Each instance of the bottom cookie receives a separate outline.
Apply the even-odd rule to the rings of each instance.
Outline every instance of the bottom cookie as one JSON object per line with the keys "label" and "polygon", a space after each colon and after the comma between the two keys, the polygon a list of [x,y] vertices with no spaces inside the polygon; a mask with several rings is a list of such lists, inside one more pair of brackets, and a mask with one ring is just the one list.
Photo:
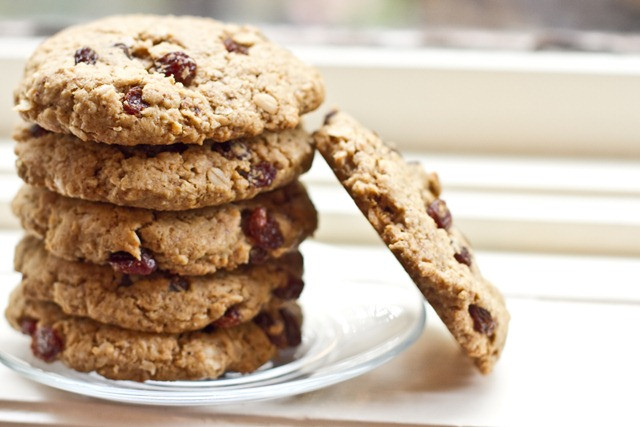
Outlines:
{"label": "bottom cookie", "polygon": [[83,372],[94,371],[110,379],[139,381],[152,380],[196,380],[216,378],[229,371],[245,373],[254,371],[275,356],[278,348],[294,346],[300,344],[301,313],[298,306],[292,303],[277,310],[262,312],[254,322],[249,322],[230,328],[207,328],[201,331],[178,334],[157,334],[132,331],[99,323],[89,319],[69,316],[63,313],[58,306],[52,303],[26,299],[20,285],[12,294],[5,314],[12,327],[32,336],[31,348],[35,356],[48,362],[59,360],[71,368]]}

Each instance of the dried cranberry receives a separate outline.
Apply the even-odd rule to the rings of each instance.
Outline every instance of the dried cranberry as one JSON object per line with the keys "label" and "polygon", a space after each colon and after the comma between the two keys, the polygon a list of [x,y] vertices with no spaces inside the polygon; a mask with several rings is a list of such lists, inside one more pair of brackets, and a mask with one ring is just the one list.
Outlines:
{"label": "dried cranberry", "polygon": [[37,322],[35,319],[28,317],[24,317],[19,321],[20,324],[20,328],[22,333],[28,335],[32,335],[35,331],[37,326]]}
{"label": "dried cranberry", "polygon": [[258,247],[253,247],[251,248],[249,256],[249,262],[252,264],[260,264],[265,262],[268,258],[268,253],[265,249]]}
{"label": "dried cranberry", "polygon": [[483,334],[490,335],[494,332],[496,325],[489,311],[479,306],[474,304],[469,304],[468,310],[473,320],[474,324],[474,330],[478,332]]}
{"label": "dried cranberry", "polygon": [[217,152],[229,160],[246,160],[250,158],[251,154],[245,143],[241,141],[229,141],[221,143],[214,143],[211,145],[211,149],[216,152]]}
{"label": "dried cranberry", "polygon": [[253,321],[263,330],[273,344],[279,348],[283,348],[300,345],[301,341],[301,332],[299,323],[296,317],[287,310],[285,309],[280,309],[278,313],[279,313],[283,326],[282,331],[276,334],[270,329],[275,325],[275,321],[272,316],[264,312],[255,317]]}
{"label": "dried cranberry", "polygon": [[62,339],[55,329],[47,326],[39,326],[32,335],[31,350],[36,357],[48,362],[53,361],[56,357],[63,349],[64,344]]}
{"label": "dried cranberry", "polygon": [[286,339],[286,346],[291,347],[299,345],[302,341],[300,325],[297,318],[291,313],[285,309],[280,309],[279,313],[284,323],[284,332]]}
{"label": "dried cranberry", "polygon": [[158,70],[166,76],[173,76],[176,81],[181,83],[186,86],[189,85],[195,76],[197,67],[196,62],[189,56],[183,52],[177,51],[166,54],[156,61],[159,65]]}
{"label": "dried cranberry", "polygon": [[34,125],[30,126],[29,131],[32,137],[37,138],[38,138],[47,134],[51,132],[43,128],[37,124],[32,124]]}
{"label": "dried cranberry", "polygon": [[178,276],[173,276],[170,281],[168,289],[172,292],[181,292],[188,291],[190,287],[190,284],[188,280],[182,277]]}
{"label": "dried cranberry", "polygon": [[76,64],[81,63],[86,63],[92,65],[96,63],[98,56],[96,52],[92,49],[88,47],[84,47],[75,51],[74,58]]}
{"label": "dried cranberry", "polygon": [[243,231],[252,241],[254,245],[263,249],[276,249],[282,246],[284,242],[284,238],[281,232],[278,222],[271,217],[265,207],[258,207],[246,215],[243,225]]}
{"label": "dried cranberry", "polygon": [[226,38],[223,42],[225,47],[228,52],[233,53],[237,53],[247,55],[248,53],[248,48],[244,46],[239,44],[231,38]]}
{"label": "dried cranberry", "polygon": [[293,300],[299,298],[300,294],[301,294],[304,287],[304,283],[301,279],[296,277],[290,276],[287,283],[286,287],[277,288],[273,290],[273,295],[280,299],[287,300]]}
{"label": "dried cranberry", "polygon": [[126,44],[122,43],[117,43],[113,46],[122,50],[122,51],[128,59],[131,59],[131,55],[129,49],[129,48]]}
{"label": "dried cranberry", "polygon": [[124,110],[127,114],[139,116],[142,110],[150,106],[142,100],[142,87],[138,86],[135,86],[128,90],[128,91],[125,95],[123,103]]}
{"label": "dried cranberry", "polygon": [[464,264],[470,267],[472,263],[472,259],[470,251],[465,247],[462,247],[461,251],[458,253],[454,253],[454,257],[459,263]]}
{"label": "dried cranberry", "polygon": [[259,188],[266,187],[271,185],[277,173],[277,168],[272,164],[268,162],[264,161],[252,166],[248,173],[242,171],[241,175],[245,177],[250,183],[252,185]]}
{"label": "dried cranberry", "polygon": [[260,312],[255,318],[254,316],[253,322],[266,332],[268,332],[270,328],[274,325],[274,320],[271,315],[265,312]]}
{"label": "dried cranberry", "polygon": [[427,212],[430,217],[435,221],[438,228],[449,229],[452,223],[452,219],[451,214],[444,201],[440,199],[435,199],[427,208]]}
{"label": "dried cranberry", "polygon": [[218,319],[212,323],[214,326],[222,328],[227,328],[235,326],[241,323],[242,318],[238,310],[237,306],[233,305],[226,310],[223,316]]}
{"label": "dried cranberry", "polygon": [[141,255],[141,259],[139,260],[129,253],[121,251],[111,254],[108,261],[109,263],[115,271],[125,274],[140,275],[148,275],[155,271],[157,267],[156,262],[150,253],[146,250],[142,248]]}

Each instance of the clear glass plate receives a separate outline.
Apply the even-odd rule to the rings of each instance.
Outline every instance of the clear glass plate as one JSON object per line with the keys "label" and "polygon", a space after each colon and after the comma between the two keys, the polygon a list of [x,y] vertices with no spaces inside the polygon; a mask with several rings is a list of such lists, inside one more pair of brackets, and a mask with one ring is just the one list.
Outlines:
{"label": "clear glass plate", "polygon": [[425,324],[425,311],[422,296],[413,288],[385,283],[344,281],[315,283],[307,278],[307,285],[300,301],[304,311],[303,342],[298,348],[283,352],[273,361],[251,374],[229,373],[217,380],[164,382],[148,381],[143,383],[110,380],[93,373],[80,373],[66,367],[60,362],[48,364],[32,356],[29,345],[29,338],[11,329],[6,321],[0,322],[0,362],[27,378],[58,389],[109,400],[148,405],[209,405],[278,398],[319,389],[360,375],[390,360],[410,345],[420,336]]}

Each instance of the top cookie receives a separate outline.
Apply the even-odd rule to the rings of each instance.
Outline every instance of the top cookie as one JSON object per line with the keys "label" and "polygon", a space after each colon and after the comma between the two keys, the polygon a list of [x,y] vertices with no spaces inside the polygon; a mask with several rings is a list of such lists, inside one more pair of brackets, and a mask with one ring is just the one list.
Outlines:
{"label": "top cookie", "polygon": [[222,142],[240,137],[258,135],[264,131],[292,128],[298,124],[300,115],[318,107],[324,96],[323,82],[317,70],[301,62],[285,49],[269,41],[256,28],[222,23],[208,18],[142,15],[108,17],[89,24],[71,27],[51,37],[38,47],[26,64],[24,77],[14,95],[16,110],[26,119],[54,132],[74,134],[82,139],[120,145],[190,143],[200,144],[206,139]]}
{"label": "top cookie", "polygon": [[464,350],[484,374],[490,372],[500,355],[506,339],[509,317],[503,298],[497,289],[481,276],[469,243],[453,225],[451,215],[444,202],[439,197],[440,187],[436,174],[426,174],[419,165],[405,162],[399,153],[385,145],[377,135],[366,129],[347,114],[335,112],[328,115],[324,125],[315,135],[317,147],[358,206],[400,262]]}

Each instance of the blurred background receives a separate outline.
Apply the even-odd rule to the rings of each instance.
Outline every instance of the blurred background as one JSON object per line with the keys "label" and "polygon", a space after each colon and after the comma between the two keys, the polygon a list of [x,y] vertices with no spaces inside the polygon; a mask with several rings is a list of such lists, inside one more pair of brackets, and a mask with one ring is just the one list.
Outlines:
{"label": "blurred background", "polygon": [[345,45],[426,46],[469,48],[635,52],[640,51],[640,0],[347,0],[218,0],[138,0],[134,2],[125,0],[97,1],[73,0],[25,0],[15,1],[3,0],[0,4],[0,36],[49,35],[68,25],[106,15],[121,13],[148,12],[164,14],[188,14],[214,17],[219,19],[253,23],[268,27],[268,32],[279,41],[312,44],[327,43]]}

